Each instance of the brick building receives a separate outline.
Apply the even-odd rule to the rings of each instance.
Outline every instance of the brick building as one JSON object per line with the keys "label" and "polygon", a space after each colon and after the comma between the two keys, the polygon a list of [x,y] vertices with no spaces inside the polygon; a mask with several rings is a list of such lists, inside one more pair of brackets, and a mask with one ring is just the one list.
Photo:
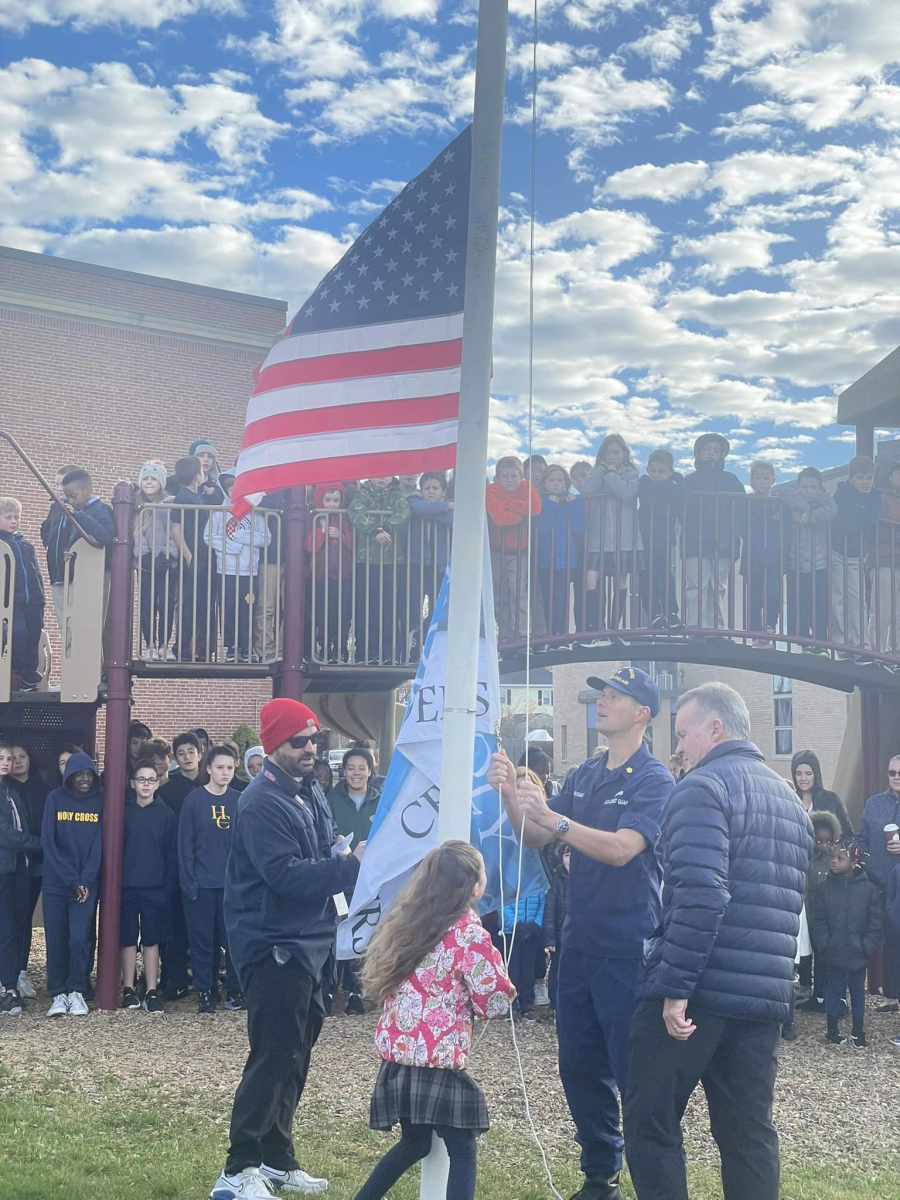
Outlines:
{"label": "brick building", "polygon": [[[624,665],[641,666],[656,677],[661,689],[662,709],[651,725],[653,753],[665,763],[674,748],[674,706],[680,694],[711,679],[727,683],[742,693],[750,712],[752,736],[772,768],[789,779],[791,754],[802,749],[811,749],[820,757],[825,787],[831,787],[847,723],[849,697],[846,693],[770,674],[691,664],[649,663],[634,661]],[[587,675],[608,676],[620,663],[561,665],[553,669],[554,770],[561,775],[588,758],[596,747],[594,693],[586,686]]]}
{"label": "brick building", "polygon": [[[217,446],[221,466],[232,465],[239,449],[253,373],[286,323],[285,302],[0,247],[0,347],[4,368],[0,389],[1,427],[12,434],[50,482],[60,464],[80,463],[92,474],[98,494],[107,500],[118,479],[136,480],[139,467],[146,459],[161,458],[170,469],[197,436],[207,437]],[[165,736],[199,723],[224,736],[244,721],[254,726],[259,707],[271,694],[269,681],[165,681],[136,681],[134,713]],[[45,494],[6,445],[0,444],[0,491],[18,496],[24,506],[23,533],[39,545],[38,529],[49,505]],[[52,608],[47,604],[47,629],[56,638]]]}

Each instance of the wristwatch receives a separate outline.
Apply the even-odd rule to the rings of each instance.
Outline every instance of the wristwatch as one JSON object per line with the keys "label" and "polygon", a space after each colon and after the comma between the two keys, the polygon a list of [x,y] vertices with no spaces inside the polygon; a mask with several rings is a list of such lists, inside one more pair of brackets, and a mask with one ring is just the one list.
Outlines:
{"label": "wristwatch", "polygon": [[556,824],[556,830],[557,836],[561,837],[568,833],[570,827],[570,823],[569,819],[565,817],[561,817]]}

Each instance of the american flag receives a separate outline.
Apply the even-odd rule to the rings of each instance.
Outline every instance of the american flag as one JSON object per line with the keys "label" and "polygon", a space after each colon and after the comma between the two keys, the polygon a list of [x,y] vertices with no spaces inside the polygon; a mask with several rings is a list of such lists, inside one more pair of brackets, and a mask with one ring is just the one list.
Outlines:
{"label": "american flag", "polygon": [[260,370],[248,410],[231,502],[236,517],[264,495],[288,486],[450,468],[455,464],[471,161],[471,125],[402,190],[360,236],[299,309],[282,340],[273,347]]}

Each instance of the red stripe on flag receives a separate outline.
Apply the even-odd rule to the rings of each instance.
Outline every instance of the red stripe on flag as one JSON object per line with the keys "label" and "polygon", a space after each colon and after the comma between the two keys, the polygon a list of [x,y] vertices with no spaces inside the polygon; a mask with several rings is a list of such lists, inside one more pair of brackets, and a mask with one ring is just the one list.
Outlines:
{"label": "red stripe on flag", "polygon": [[269,494],[282,488],[351,479],[366,479],[376,476],[391,476],[428,470],[450,470],[456,465],[456,443],[439,447],[352,456],[339,459],[317,460],[304,463],[293,463],[258,468],[240,475],[236,480],[232,500],[232,512],[238,520],[249,511],[249,506],[244,499],[246,495],[262,492]]}
{"label": "red stripe on flag", "polygon": [[451,393],[437,396],[382,401],[277,414],[254,422],[246,427],[242,445],[243,449],[281,438],[312,435],[341,431],[351,431],[426,424],[458,417],[459,393]]}
{"label": "red stripe on flag", "polygon": [[279,388],[303,384],[431,370],[459,366],[461,362],[462,338],[446,341],[298,359],[263,367],[254,395]]}

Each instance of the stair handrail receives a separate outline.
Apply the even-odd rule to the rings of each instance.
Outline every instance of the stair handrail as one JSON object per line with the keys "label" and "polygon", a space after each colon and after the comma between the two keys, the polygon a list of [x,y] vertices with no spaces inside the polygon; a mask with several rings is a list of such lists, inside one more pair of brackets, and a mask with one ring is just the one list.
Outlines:
{"label": "stair handrail", "polygon": [[91,535],[87,533],[77,520],[71,507],[60,501],[53,488],[25,452],[12,434],[0,429],[0,437],[7,442],[57,506],[65,513],[66,517],[75,527],[86,541],[96,548],[100,548],[99,544]]}

